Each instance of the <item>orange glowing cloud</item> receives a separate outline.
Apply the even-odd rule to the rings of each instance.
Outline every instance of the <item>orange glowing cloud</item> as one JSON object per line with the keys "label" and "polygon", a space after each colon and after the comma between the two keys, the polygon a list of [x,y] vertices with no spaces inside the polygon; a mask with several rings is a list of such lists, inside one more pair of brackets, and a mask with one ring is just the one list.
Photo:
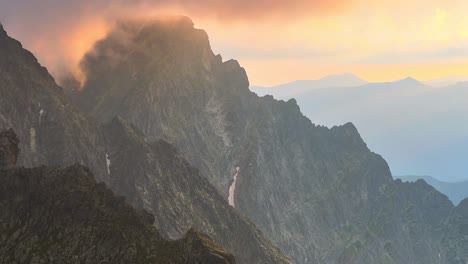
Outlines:
{"label": "orange glowing cloud", "polygon": [[389,0],[230,0],[223,1],[215,0],[93,0],[72,1],[50,0],[35,1],[18,0],[0,2],[0,18],[9,34],[18,39],[40,59],[56,77],[71,72],[78,75],[77,66],[83,54],[91,48],[93,43],[105,36],[116,19],[123,18],[161,17],[168,14],[189,16],[195,21],[196,27],[205,29],[209,34],[213,49],[227,59],[237,59],[246,67],[251,83],[261,85],[271,85],[292,80],[318,78],[330,74],[352,72],[370,80],[386,80],[409,76],[425,79],[436,78],[445,73],[468,75],[468,69],[463,61],[468,61],[468,20],[464,11],[468,9],[468,2],[464,0],[417,0],[404,2]]}
{"label": "orange glowing cloud", "polygon": [[59,34],[57,39],[53,40],[56,42],[52,47],[49,43],[44,43],[44,41],[40,39],[39,46],[32,45],[32,50],[39,50],[40,58],[43,63],[50,66],[50,70],[58,77],[69,74],[73,74],[78,79],[80,83],[83,83],[85,78],[79,67],[79,63],[85,54],[90,51],[97,40],[104,38],[110,29],[111,25],[103,20],[97,19],[86,21],[70,29],[70,35]]}
{"label": "orange glowing cloud", "polygon": [[[271,17],[282,18],[292,18],[305,15],[327,14],[341,11],[351,6],[354,0],[298,0],[294,1],[274,0],[233,0],[229,1],[209,0],[195,0],[181,1],[175,4],[176,1],[161,1],[161,2],[178,7],[190,14],[197,16],[204,16],[215,17],[222,20],[243,19],[255,20],[259,18]],[[149,1],[150,4],[158,1]]]}
{"label": "orange glowing cloud", "polygon": [[188,0],[184,1],[168,0],[138,0],[134,1],[124,0],[91,0],[76,1],[46,0],[38,2],[33,2],[25,0],[5,1],[0,3],[0,15],[1,21],[12,36],[19,39],[29,49],[37,55],[41,63],[45,64],[55,76],[78,71],[76,66],[85,52],[89,50],[94,42],[105,36],[113,22],[118,18],[125,17],[159,16],[163,14],[187,15],[196,19],[211,19],[210,23],[227,22],[231,20],[247,20],[254,21],[258,19],[272,18],[276,17],[289,18],[302,15],[333,12],[348,6],[354,0],[300,0],[296,1],[266,0],[251,1],[247,0],[231,0],[227,1],[209,0]]}

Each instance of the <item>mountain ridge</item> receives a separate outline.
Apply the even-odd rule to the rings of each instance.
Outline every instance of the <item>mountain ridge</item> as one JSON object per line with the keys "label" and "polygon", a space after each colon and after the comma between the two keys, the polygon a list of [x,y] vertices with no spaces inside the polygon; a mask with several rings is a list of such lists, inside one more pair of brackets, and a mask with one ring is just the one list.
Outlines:
{"label": "mountain ridge", "polygon": [[12,128],[10,130],[0,132],[0,188],[2,195],[0,195],[0,229],[2,234],[0,238],[0,260],[4,263],[172,263],[189,263],[236,264],[234,257],[214,244],[209,237],[193,229],[189,230],[182,239],[175,241],[165,241],[153,226],[154,216],[145,211],[137,211],[124,202],[123,197],[118,197],[102,184],[96,183],[93,175],[87,168],[77,164],[67,167],[53,168],[44,166],[33,168],[15,168],[18,155],[18,139]]}
{"label": "mountain ridge", "polygon": [[[224,62],[212,52],[207,38],[194,39],[196,31],[186,35],[187,28],[171,27],[171,33],[157,22],[141,31],[129,32],[132,41],[124,44],[111,37],[101,42],[85,61],[85,72],[91,74],[83,88],[74,99],[82,109],[101,122],[108,122],[110,116],[119,115],[139,129],[150,139],[161,138],[175,145],[184,156],[202,172],[227,201],[230,187],[235,182],[235,191],[231,197],[236,209],[248,217],[296,263],[439,263],[438,250],[443,251],[441,229],[453,206],[447,198],[428,185],[406,184],[393,180],[388,165],[381,156],[371,152],[352,123],[330,129],[313,123],[301,113],[296,100],[278,101],[271,96],[260,97],[249,91],[249,82],[245,70],[235,61]],[[130,50],[135,54],[151,54],[151,56],[127,56],[122,60],[115,60],[105,54],[126,54]],[[142,41],[152,45],[140,46],[141,50],[133,50]],[[136,78],[131,72],[142,73]],[[181,57],[178,53],[181,49],[185,51]],[[103,96],[111,92],[113,97]],[[116,28],[116,32],[126,29]],[[406,208],[415,208],[412,212]]]}
{"label": "mountain ridge", "polygon": [[439,191],[444,194],[448,196],[451,201],[456,205],[460,203],[463,200],[468,197],[468,180],[455,182],[446,182],[442,181],[430,176],[403,175],[404,176],[395,176],[394,178],[400,179],[404,181],[413,182],[417,181],[418,179],[422,179]]}
{"label": "mountain ridge", "polygon": [[[371,149],[383,155],[390,164],[395,175],[416,174],[429,174],[439,178],[454,179],[463,177],[466,173],[462,156],[468,145],[468,141],[466,137],[468,130],[461,121],[468,113],[466,106],[468,102],[467,97],[467,83],[461,83],[440,89],[435,89],[419,82],[402,82],[372,83],[357,87],[349,88],[327,88],[310,91],[295,98],[304,114],[314,120],[315,123],[330,127],[337,124],[342,124],[350,120],[357,126]],[[287,100],[289,97],[283,97],[279,94],[273,94],[276,99]]]}
{"label": "mountain ridge", "polygon": [[[321,89],[325,88],[338,87],[348,87],[359,86],[367,84],[368,82],[351,73],[343,73],[345,74],[330,75],[319,79],[313,80],[298,80],[286,83],[268,87],[258,86],[251,86],[249,89],[261,96],[273,93],[280,93],[283,98],[284,96],[286,100],[293,96],[297,96],[310,90]],[[284,89],[284,92],[280,91]],[[271,89],[275,91],[269,90]]]}
{"label": "mountain ridge", "polygon": [[[157,223],[167,237],[172,232],[180,238],[195,224],[203,231],[212,235],[216,233],[217,243],[223,242],[239,261],[248,263],[265,262],[289,263],[289,259],[277,249],[246,217],[240,216],[231,210],[227,202],[220,198],[216,191],[195,169],[192,165],[186,163],[180,156],[176,156],[168,144],[159,144],[159,151],[155,152],[150,143],[145,142],[143,134],[138,132],[131,135],[138,140],[129,140],[125,142],[113,141],[110,133],[91,117],[75,107],[66,95],[31,53],[23,49],[19,42],[11,38],[4,32],[0,32],[0,118],[0,129],[14,128],[19,138],[19,155],[18,164],[25,167],[48,166],[66,166],[77,163],[89,167],[98,182],[103,182],[119,195],[124,195],[130,205],[142,207],[145,197],[162,208],[148,207],[156,217]],[[150,198],[144,188],[136,192],[134,187],[144,187],[140,183],[154,183],[162,180],[166,185],[148,185],[175,199],[151,200],[159,194],[154,192]],[[125,152],[111,153],[112,148],[119,148],[135,151],[128,153],[150,154],[152,160],[142,155],[140,160],[125,156]],[[166,159],[173,160],[173,165],[180,165],[180,168],[162,167]],[[197,191],[191,192],[186,184],[199,178],[194,185]],[[117,163],[114,158],[127,158],[127,162]],[[189,204],[199,209],[193,215]],[[144,165],[137,170],[133,170],[137,164]],[[184,206],[171,206],[178,201]],[[118,167],[121,171],[117,174],[113,167]],[[116,140],[129,138],[114,136]],[[160,210],[172,214],[159,214]],[[195,35],[204,36],[198,30]],[[206,205],[207,201],[211,201],[213,205]],[[131,126],[124,126],[124,129],[131,129]],[[204,196],[211,199],[204,202]],[[178,177],[169,177],[172,173]],[[117,176],[111,178],[111,173]]]}

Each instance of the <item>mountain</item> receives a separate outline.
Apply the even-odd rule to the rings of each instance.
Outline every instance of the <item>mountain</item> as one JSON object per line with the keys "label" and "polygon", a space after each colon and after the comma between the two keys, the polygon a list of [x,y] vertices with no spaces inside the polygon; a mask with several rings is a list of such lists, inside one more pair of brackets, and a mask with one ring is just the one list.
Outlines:
{"label": "mountain", "polygon": [[136,208],[145,209],[155,215],[155,225],[164,237],[175,239],[182,237],[187,231],[194,227],[205,232],[216,241],[233,251],[239,263],[289,263],[289,260],[266,239],[253,223],[234,210],[209,182],[179,153],[174,146],[163,140],[159,140],[152,142],[147,140],[142,132],[121,118],[116,117],[104,127],[107,144],[111,188],[118,194],[123,195]]}
{"label": "mountain", "polygon": [[88,167],[98,182],[103,182],[117,194],[123,196],[129,204],[139,209],[146,209],[155,215],[155,225],[159,230],[161,235],[167,238],[182,238],[193,226],[213,237],[216,242],[231,252],[240,263],[289,263],[288,258],[275,247],[248,219],[232,209],[212,185],[169,144],[157,139],[146,141],[146,136],[121,119],[113,117],[114,122],[105,125],[95,121],[74,106],[66,96],[62,88],[57,85],[46,69],[42,67],[31,53],[23,49],[20,43],[9,37],[2,28],[0,32],[0,129],[13,128],[18,133],[20,154],[18,162],[20,166],[33,167],[43,164],[51,166],[67,166],[77,163]]}
{"label": "mountain", "polygon": [[[462,121],[468,113],[468,83],[461,83],[441,89],[434,89],[410,77],[399,81],[383,83],[370,83],[362,86],[341,88],[327,88],[310,91],[296,98],[297,102],[304,114],[318,124],[325,125],[331,127],[352,120],[371,149],[383,155],[389,163],[394,175],[429,175],[449,181],[453,181],[464,177],[468,173],[463,156],[468,148],[468,126]],[[279,94],[273,94],[277,99],[288,100]]]}
{"label": "mountain", "polygon": [[154,217],[146,211],[137,211],[124,202],[122,198],[116,196],[102,184],[97,184],[88,169],[78,164],[64,168],[51,167],[15,168],[19,150],[17,137],[13,130],[0,132],[0,212],[0,262],[5,263],[179,263],[203,263],[222,264],[235,263],[234,257],[217,246],[206,236],[195,230],[190,230],[182,239],[175,241],[164,240],[153,226]]}
{"label": "mountain", "polygon": [[[180,236],[192,226],[212,236],[215,242],[233,254],[239,263],[290,263],[289,259],[273,246],[269,239],[297,263],[460,263],[467,260],[465,229],[466,202],[456,207],[442,194],[422,180],[411,183],[393,180],[388,165],[382,157],[370,151],[352,123],[330,128],[315,125],[301,113],[296,100],[278,101],[271,96],[259,97],[250,91],[247,75],[236,61],[225,61],[212,53],[206,32],[194,28],[188,17],[171,20],[139,22],[122,22],[83,59],[82,66],[87,79],[82,90],[68,91],[75,108],[43,67],[17,43],[0,30],[2,57],[0,91],[6,91],[0,110],[2,126],[19,128],[19,149],[11,145],[18,141],[11,137],[0,141],[0,150],[15,155],[20,150],[20,165],[43,161],[50,164],[71,162],[90,163],[90,171],[79,165],[63,168],[14,169],[12,155],[0,154],[5,183],[1,185],[0,204],[5,229],[0,238],[13,240],[6,235],[45,230],[20,240],[0,252],[8,252],[7,256],[26,256],[27,245],[35,245],[31,253],[43,258],[43,245],[57,252],[61,241],[59,259],[70,255],[71,240],[88,230],[80,219],[100,229],[80,237],[80,242],[110,238],[97,244],[109,249],[109,258],[100,253],[91,261],[113,258],[129,262],[157,254],[159,249],[170,252],[167,248],[157,246],[159,241]],[[214,246],[207,236],[190,230],[174,253],[178,258],[189,258],[193,248],[196,257],[213,256],[217,260],[233,261],[229,254]],[[47,135],[37,140],[30,128],[42,129],[44,112],[23,106],[34,106],[39,95],[47,99],[58,114],[49,115]],[[416,90],[402,89],[408,95],[424,92],[425,86],[411,78],[399,82],[400,87],[419,85]],[[389,83],[377,85],[385,94],[394,95],[402,91]],[[156,234],[147,213],[139,213],[126,204],[125,200],[136,209],[146,209],[154,214],[154,225],[161,231]],[[94,177],[125,198],[117,198],[102,184],[96,184],[90,174],[94,169],[99,173]],[[61,212],[76,208],[71,223]],[[78,246],[89,255],[91,242]],[[69,236],[57,236],[66,225]],[[134,254],[147,246],[148,254]],[[130,229],[123,218],[138,226]],[[106,235],[110,227],[120,231]],[[164,259],[160,257],[163,263],[180,261]],[[28,197],[17,196],[23,193],[34,193]],[[195,258],[194,262],[211,262]],[[116,224],[109,227],[106,220]]]}
{"label": "mountain", "polygon": [[468,198],[468,181],[452,182],[447,182],[441,181],[430,176],[396,176],[394,177],[403,180],[401,181],[414,182],[418,180],[418,179],[422,179],[432,186],[440,192],[444,194],[455,204],[459,204],[463,199]]}
{"label": "mountain", "polygon": [[325,88],[344,87],[353,87],[358,86],[365,85],[367,82],[356,76],[352,74],[348,73],[346,74],[336,75],[332,75],[316,80],[301,80],[279,85],[273,87],[269,87],[251,86],[250,89],[254,92],[260,96],[269,95],[274,95],[286,99],[290,99],[294,97],[301,96],[301,94],[307,93],[308,91]]}
{"label": "mountain", "polygon": [[[447,263],[446,247],[443,243],[445,224],[454,208],[448,198],[423,182],[407,183],[393,180],[388,165],[382,157],[370,151],[352,123],[330,128],[315,125],[301,113],[296,100],[278,101],[271,96],[259,97],[250,91],[247,75],[237,62],[232,60],[225,61],[211,51],[207,33],[195,28],[188,18],[180,18],[172,21],[134,22],[122,22],[84,58],[81,64],[86,77],[84,87],[71,95],[80,109],[103,123],[111,123],[115,116],[121,117],[147,137],[147,142],[156,142],[161,139],[172,144],[211,182],[226,202],[245,215],[296,263]],[[383,94],[393,95],[403,92],[409,95],[425,91],[425,86],[413,79],[405,79],[398,83],[401,91],[389,83],[377,85]],[[144,188],[133,188],[134,184],[129,183],[130,191],[147,198]],[[363,85],[364,89],[374,91],[372,85]],[[406,90],[416,84],[418,89]],[[461,252],[459,258],[466,257]]]}

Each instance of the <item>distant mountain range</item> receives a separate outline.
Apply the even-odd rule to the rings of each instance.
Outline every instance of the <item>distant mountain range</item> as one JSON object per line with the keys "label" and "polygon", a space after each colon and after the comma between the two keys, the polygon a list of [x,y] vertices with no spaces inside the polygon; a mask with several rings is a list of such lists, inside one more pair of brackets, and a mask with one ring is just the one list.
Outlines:
{"label": "distant mountain range", "polygon": [[[332,126],[341,124],[351,121],[357,126],[371,150],[381,153],[388,161],[394,175],[433,175],[438,178],[451,181],[466,177],[468,173],[465,157],[468,150],[468,124],[464,121],[468,115],[468,82],[461,82],[438,89],[412,78],[408,78],[392,82],[378,83],[368,83],[363,85],[335,87],[336,82],[330,82],[327,87],[323,80],[329,79],[324,77],[318,86],[314,85],[320,81],[299,82],[289,92],[291,85],[282,85],[270,88],[260,88],[252,87],[253,91],[259,94],[272,94],[276,99],[288,100],[294,96],[304,114],[316,123],[321,125]],[[345,75],[342,79],[361,80],[357,77],[352,77]],[[302,94],[296,91],[303,89]]]}
{"label": "distant mountain range", "polygon": [[444,194],[456,205],[460,203],[464,199],[468,197],[468,180],[464,181],[456,182],[447,182],[441,181],[430,176],[420,176],[408,175],[406,176],[394,176],[394,178],[400,179],[406,182],[415,182],[419,179],[423,179],[425,181],[430,185],[440,192]]}
{"label": "distant mountain range", "polygon": [[294,97],[299,96],[310,91],[322,88],[339,87],[352,87],[366,84],[368,82],[350,73],[336,75],[332,75],[316,80],[300,80],[287,83],[272,87],[252,86],[251,90],[255,92],[260,96],[262,96],[273,93],[277,96],[286,98],[290,98]]}
{"label": "distant mountain range", "polygon": [[436,88],[440,88],[448,86],[457,84],[459,83],[468,81],[468,76],[464,75],[456,75],[452,76],[449,76],[441,78],[433,79],[434,80],[425,81],[424,83],[428,85]]}

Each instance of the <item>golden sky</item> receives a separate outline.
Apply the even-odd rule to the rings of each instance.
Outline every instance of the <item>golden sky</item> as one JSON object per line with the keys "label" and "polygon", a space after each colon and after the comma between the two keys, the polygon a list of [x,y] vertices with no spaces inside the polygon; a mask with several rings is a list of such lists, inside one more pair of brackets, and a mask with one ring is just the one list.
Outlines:
{"label": "golden sky", "polygon": [[[393,0],[303,0],[293,1],[271,0],[196,0],[177,1],[165,0],[140,0],[136,1],[118,0],[79,1],[75,3],[61,4],[59,0],[42,0],[40,5],[32,5],[30,1],[20,0],[0,4],[0,18],[11,35],[21,41],[38,56],[40,60],[54,72],[60,72],[65,64],[72,68],[97,39],[104,37],[109,28],[109,21],[118,16],[144,16],[171,13],[188,15],[194,20],[196,27],[205,29],[209,34],[214,51],[223,55],[224,59],[236,58],[246,69],[251,83],[257,85],[273,85],[299,79],[316,79],[330,74],[353,73],[369,81],[389,81],[411,76],[422,81],[450,75],[468,75],[468,0]],[[30,29],[34,24],[34,31]]]}
{"label": "golden sky", "polygon": [[[240,21],[228,25],[230,30],[223,30],[224,24],[210,24],[208,20],[205,27],[211,34],[214,50],[225,55],[238,59],[248,72],[252,84],[273,85],[299,79],[316,79],[326,75],[351,72],[369,81],[388,81],[411,76],[417,79],[426,80],[452,75],[468,75],[468,8],[468,1],[449,0],[445,1],[430,0],[392,1],[361,0],[353,2],[352,6],[332,12],[278,20],[266,20],[259,22]],[[247,41],[235,41],[242,39]]]}

